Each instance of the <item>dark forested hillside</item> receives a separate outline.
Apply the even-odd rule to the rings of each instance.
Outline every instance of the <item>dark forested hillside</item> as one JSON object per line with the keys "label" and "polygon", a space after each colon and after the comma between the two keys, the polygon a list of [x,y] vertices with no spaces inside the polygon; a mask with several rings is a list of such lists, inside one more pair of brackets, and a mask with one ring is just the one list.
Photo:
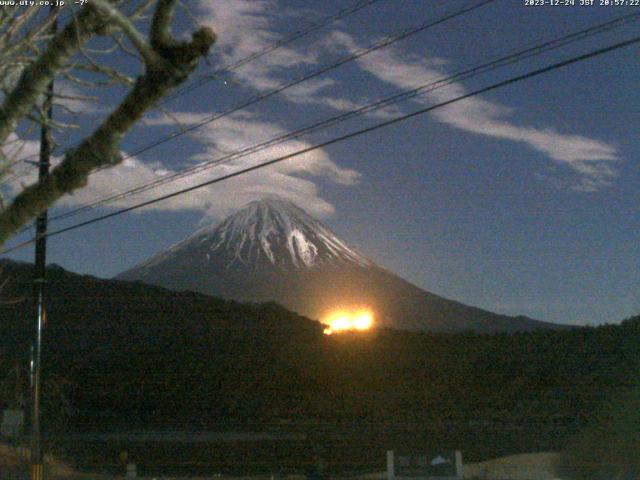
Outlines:
{"label": "dark forested hillside", "polygon": [[[215,426],[221,422],[299,424],[355,422],[372,426],[407,425],[425,435],[440,435],[478,448],[478,436],[490,437],[495,444],[483,443],[482,448],[501,453],[559,448],[570,434],[577,430],[601,403],[629,386],[640,371],[640,322],[631,320],[622,325],[557,331],[541,331],[509,335],[437,334],[382,330],[361,334],[323,336],[322,326],[274,304],[244,305],[191,293],[176,293],[156,287],[76,275],[56,267],[49,269],[49,317],[45,337],[44,376],[59,378],[73,410],[67,424],[81,429],[125,423],[129,426]],[[4,375],[17,360],[27,365],[33,306],[28,298],[30,270],[26,265],[4,262],[2,276],[8,280],[1,294],[6,302],[0,305],[0,366]]]}

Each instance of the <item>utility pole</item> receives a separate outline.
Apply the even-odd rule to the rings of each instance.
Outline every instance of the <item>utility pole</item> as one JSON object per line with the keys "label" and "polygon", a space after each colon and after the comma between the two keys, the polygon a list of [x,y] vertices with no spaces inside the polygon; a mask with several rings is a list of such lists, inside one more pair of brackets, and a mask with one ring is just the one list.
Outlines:
{"label": "utility pole", "polygon": [[[36,234],[34,284],[34,292],[37,305],[37,318],[35,343],[32,353],[31,366],[32,372],[31,447],[30,463],[31,467],[31,480],[44,480],[40,422],[41,410],[41,359],[43,332],[46,321],[45,290],[46,274],[46,244],[47,222],[47,209],[36,218]],[[42,108],[45,117],[42,122],[41,129],[39,166],[39,182],[45,180],[49,173],[52,144],[50,121],[53,116],[53,101],[54,83],[53,78],[47,88]],[[55,34],[57,30],[57,17],[51,25],[51,33]],[[52,3],[50,15],[56,15],[56,8]]]}

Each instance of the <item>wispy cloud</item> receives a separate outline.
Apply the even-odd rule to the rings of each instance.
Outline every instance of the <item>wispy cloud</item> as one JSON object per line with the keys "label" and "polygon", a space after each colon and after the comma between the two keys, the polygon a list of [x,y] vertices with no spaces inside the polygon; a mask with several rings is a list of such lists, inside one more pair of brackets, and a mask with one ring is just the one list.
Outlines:
{"label": "wispy cloud", "polygon": [[[280,10],[276,1],[270,0],[198,0],[196,11],[200,22],[213,27],[217,34],[216,52],[220,57],[222,65],[230,65],[276,42],[281,37],[274,29],[275,13]],[[310,49],[303,51],[287,47],[282,47],[268,54],[268,58],[260,58],[234,71],[234,75],[245,84],[259,90],[272,89],[281,83],[281,75],[286,69],[306,64],[317,64],[317,55]]]}
{"label": "wispy cloud", "polygon": [[26,159],[37,158],[40,147],[37,140],[24,139],[14,133],[10,133],[6,141],[0,147],[0,153],[4,159],[12,163],[21,161]]}
{"label": "wispy cloud", "polygon": [[110,111],[106,106],[100,105],[98,101],[99,97],[89,89],[83,90],[78,86],[65,79],[57,80],[55,91],[58,96],[55,100],[56,105],[63,107],[62,114],[81,115],[103,114]]}
{"label": "wispy cloud", "polygon": [[[515,110],[478,97],[472,97],[455,103],[433,112],[433,117],[444,123],[461,130],[475,134],[522,143],[539,152],[555,162],[571,168],[579,177],[574,189],[593,191],[609,185],[616,174],[614,163],[619,157],[616,147],[603,141],[580,135],[564,133],[553,127],[543,129],[519,125],[512,119],[516,114]],[[433,63],[405,53],[397,49],[386,49],[361,58],[359,62],[362,68],[382,81],[402,89],[414,88],[419,83],[432,82],[448,76],[443,67],[436,67]],[[460,83],[454,83],[429,92],[414,101],[423,104],[440,103],[465,94],[468,90]]]}
{"label": "wispy cloud", "polygon": [[[231,65],[281,40],[282,34],[276,30],[276,25],[281,16],[282,9],[276,0],[200,0],[197,9],[199,21],[212,27],[218,34],[216,51],[220,59],[220,65]],[[336,55],[345,53],[343,46],[332,39],[341,37],[341,32],[334,29],[278,49],[233,71],[234,80],[243,86],[252,88],[262,92],[271,90],[297,78],[310,71],[308,67],[328,63],[337,59]],[[342,111],[350,110],[366,104],[369,100],[365,95],[360,101],[335,95],[331,89],[338,83],[332,76],[324,76],[309,80],[283,91],[280,96],[292,103],[299,105],[316,105]],[[385,118],[389,117],[389,110],[379,110],[372,115]]]}
{"label": "wispy cloud", "polygon": [[29,173],[38,170],[29,161],[33,162],[38,160],[39,156],[40,146],[39,141],[33,140],[26,140],[13,133],[11,133],[3,145],[0,146],[0,180],[2,183],[2,197],[11,198],[14,194],[15,188],[21,188],[29,183]]}
{"label": "wispy cloud", "polygon": [[[620,159],[617,148],[610,143],[571,132],[564,132],[552,124],[545,128],[525,125],[517,120],[518,111],[480,97],[473,97],[432,112],[432,118],[465,132],[524,144],[556,163],[570,169],[576,176],[573,189],[583,191],[592,191],[608,186],[616,176],[615,162]],[[198,10],[202,19],[213,26],[220,34],[219,48],[226,63],[231,63],[261,49],[280,38],[275,29],[276,19],[273,14],[279,10],[276,0],[200,0]],[[372,39],[360,40],[337,27],[310,40],[296,44],[282,48],[262,59],[238,69],[234,74],[240,82],[259,90],[271,89],[282,82],[288,70],[360,50],[370,44]],[[356,63],[361,69],[385,84],[404,90],[447,77],[449,60],[430,55],[417,56],[399,48],[386,48],[361,57]],[[284,95],[287,100],[298,105],[318,105],[338,111],[351,110],[373,100],[365,93],[359,100],[335,94],[341,76],[333,75],[320,78],[293,88]],[[453,83],[417,97],[414,101],[422,105],[437,103],[465,94],[469,91],[460,83]],[[377,117],[388,118],[399,113],[402,107],[395,106],[375,113]]]}
{"label": "wispy cloud", "polygon": [[[248,202],[269,195],[278,195],[305,207],[312,214],[325,217],[334,213],[334,207],[320,196],[318,184],[319,179],[347,186],[356,184],[361,176],[358,172],[338,166],[323,150],[316,150],[275,165],[157,203],[140,210],[155,210],[172,211],[187,210],[200,211],[211,217],[221,218]],[[134,157],[125,159],[120,165],[92,174],[86,187],[61,199],[58,204],[71,207],[79,205],[161,179],[177,172],[160,162],[143,162]],[[190,159],[197,162],[207,162],[221,156],[220,151],[233,151],[284,134],[284,130],[276,125],[262,121],[250,114],[245,113],[227,117],[199,131],[198,136],[206,147],[204,151]],[[110,203],[108,208],[119,208],[126,207],[195,185],[307,147],[309,143],[293,140],[247,157],[236,159],[179,179],[155,189]],[[159,117],[152,119],[148,123],[159,125],[171,124],[176,119],[188,125],[201,119],[198,115],[191,113],[174,113],[173,118]],[[36,169],[31,169],[30,174],[19,181],[28,184],[36,181]],[[22,184],[15,181],[8,184],[14,193],[20,190]]]}
{"label": "wispy cloud", "polygon": [[[572,188],[577,191],[597,191],[611,184],[617,174],[616,165],[619,155],[615,146],[604,141],[573,133],[562,132],[558,127],[539,128],[518,123],[516,110],[481,97],[473,97],[432,112],[432,117],[463,132],[524,144],[575,174]],[[360,173],[341,167],[325,151],[319,150],[243,176],[153,205],[147,209],[203,211],[210,216],[219,217],[247,202],[265,195],[277,194],[301,204],[317,216],[330,215],[335,208],[320,196],[318,181],[323,180],[347,186],[357,183]],[[195,10],[200,22],[212,25],[219,36],[215,51],[221,66],[231,64],[272,44],[282,37],[277,28],[280,9],[276,0],[198,0]],[[244,86],[260,91],[269,90],[292,78],[292,73],[362,49],[373,39],[360,40],[336,27],[312,38],[283,47],[234,71],[234,79]],[[446,77],[449,61],[435,56],[418,56],[398,48],[386,48],[361,57],[354,66],[388,87],[405,90]],[[204,148],[201,153],[185,160],[185,164],[210,161],[225,152],[234,151],[283,134],[286,128],[256,115],[243,113],[225,117],[203,128],[195,135]],[[176,173],[159,159],[154,164],[130,158],[118,166],[92,175],[86,188],[64,198],[60,203],[70,206],[78,205]],[[335,93],[350,79],[335,73],[299,85],[287,91],[283,98],[299,107],[322,106],[333,111],[348,111],[375,100],[368,91],[353,94],[353,85],[348,86],[349,96]],[[191,186],[306,147],[308,142],[294,140],[178,180],[162,187],[113,203],[111,207],[123,207]],[[468,93],[467,88],[460,83],[453,83],[412,100],[422,106],[437,103]],[[178,111],[173,117],[157,116],[146,121],[149,126],[167,125],[175,121],[190,125],[200,120],[201,114]],[[8,187],[14,192],[36,180],[34,168],[29,174],[13,181]],[[388,118],[401,114],[406,106],[395,105],[374,113],[377,117]],[[36,142],[30,142],[19,153],[6,151],[13,156],[33,155],[37,150]],[[86,103],[77,101],[67,107],[90,109],[88,113],[94,113]],[[64,93],[72,98],[75,92],[72,85],[64,85]]]}

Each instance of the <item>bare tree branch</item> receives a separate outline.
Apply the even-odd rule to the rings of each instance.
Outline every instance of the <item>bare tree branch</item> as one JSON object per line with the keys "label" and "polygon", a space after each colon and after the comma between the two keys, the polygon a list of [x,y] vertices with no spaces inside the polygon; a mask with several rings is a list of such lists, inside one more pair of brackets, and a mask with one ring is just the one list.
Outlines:
{"label": "bare tree branch", "polygon": [[37,60],[25,68],[15,88],[7,95],[0,110],[0,144],[6,140],[10,133],[14,132],[18,122],[22,118],[32,109],[40,96],[56,73],[77,49],[80,42],[85,41],[101,27],[101,19],[93,8],[85,8],[78,16],[78,22],[72,22],[51,40],[46,51],[41,54]]}
{"label": "bare tree branch", "polygon": [[[215,39],[215,34],[208,28],[201,28],[193,33],[191,41],[178,43],[171,35],[171,24],[176,0],[158,0],[152,21],[148,42],[137,30],[129,19],[122,15],[106,0],[91,0],[92,8],[84,10],[63,32],[52,39],[46,52],[24,72],[16,90],[22,90],[30,95],[28,100],[19,101],[13,91],[0,111],[0,143],[12,132],[19,118],[24,117],[48,81],[83,41],[93,34],[106,31],[103,22],[107,19],[123,31],[145,60],[145,71],[137,80],[122,102],[103,122],[97,129],[76,148],[67,152],[62,161],[43,181],[25,188],[5,209],[0,211],[0,244],[31,219],[64,195],[86,185],[90,172],[97,168],[117,164],[121,161],[119,145],[122,138],[144,114],[175,87],[186,80],[196,67],[200,58],[206,56]],[[34,69],[37,64],[45,71]]]}
{"label": "bare tree branch", "polygon": [[[136,48],[144,60],[147,65],[151,65],[162,60],[154,49],[148,44],[146,39],[142,34],[135,26],[130,19],[123,14],[107,0],[92,0],[93,7],[97,9],[107,18],[109,22],[115,25],[125,33],[131,42]],[[161,9],[159,4],[158,9]]]}

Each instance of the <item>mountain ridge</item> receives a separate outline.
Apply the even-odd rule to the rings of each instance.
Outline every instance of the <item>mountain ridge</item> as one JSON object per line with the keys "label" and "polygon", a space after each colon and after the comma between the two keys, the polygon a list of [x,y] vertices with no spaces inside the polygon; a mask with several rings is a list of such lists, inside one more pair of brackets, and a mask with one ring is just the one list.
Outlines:
{"label": "mountain ridge", "polygon": [[321,319],[332,310],[365,306],[374,310],[378,325],[402,329],[447,332],[471,330],[481,332],[507,332],[526,331],[538,328],[565,328],[559,325],[543,322],[523,316],[514,317],[497,314],[428,292],[381,267],[351,247],[327,227],[291,202],[275,198],[269,198],[250,203],[218,224],[204,227],[180,242],[116,277],[121,280],[136,280],[178,290],[192,290],[235,300],[260,302],[273,301],[313,319]]}

